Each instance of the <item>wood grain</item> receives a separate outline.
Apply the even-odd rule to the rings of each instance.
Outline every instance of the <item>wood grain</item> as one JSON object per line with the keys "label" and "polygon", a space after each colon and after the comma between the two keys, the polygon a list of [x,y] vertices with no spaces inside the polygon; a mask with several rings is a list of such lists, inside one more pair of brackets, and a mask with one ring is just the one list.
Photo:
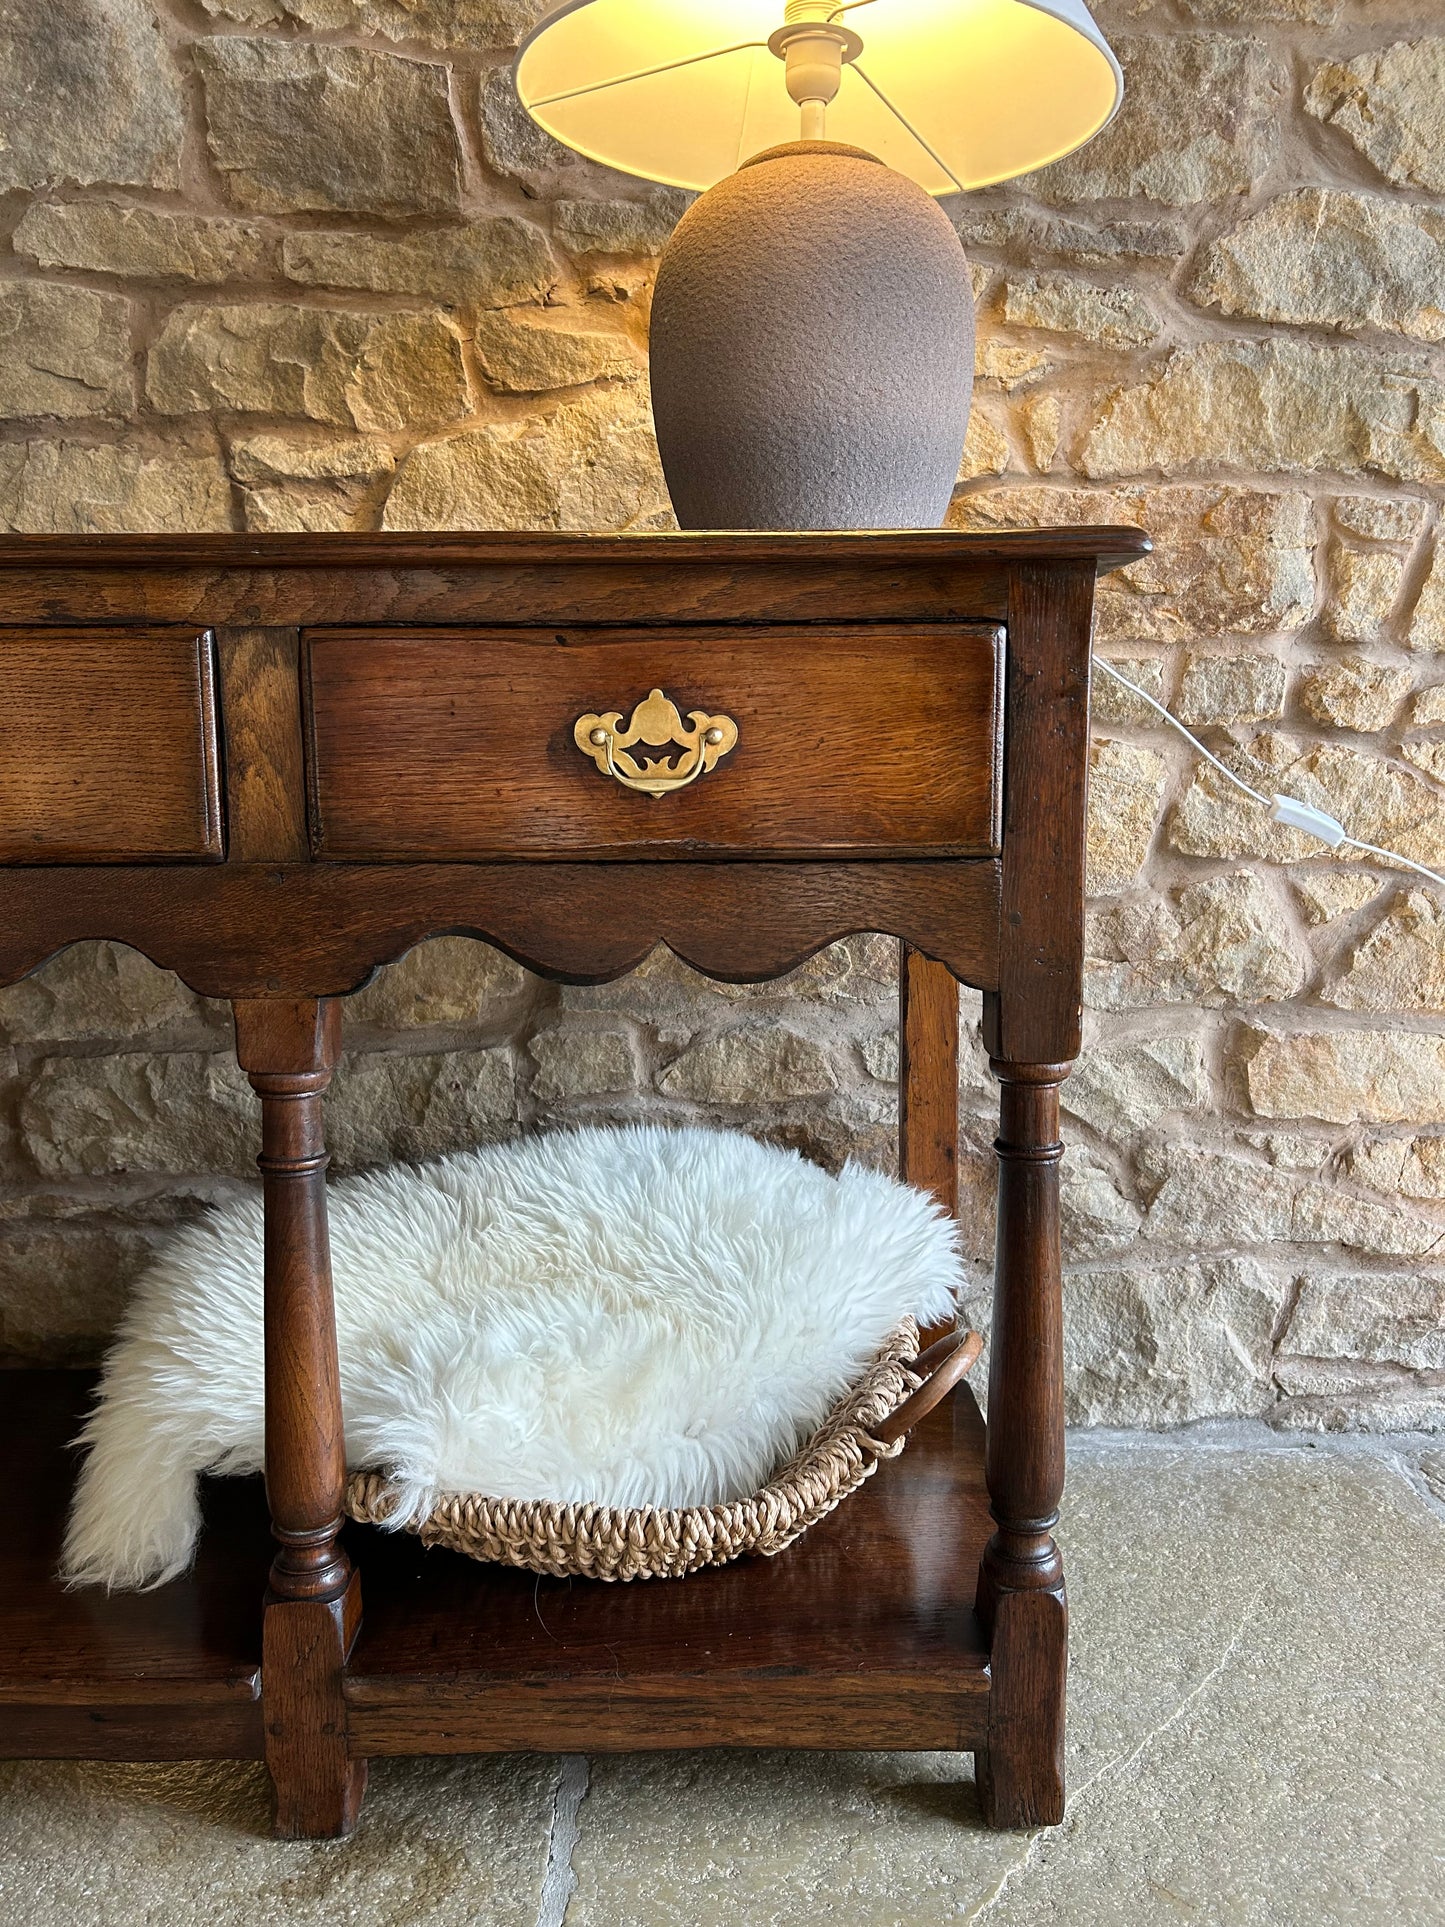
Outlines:
{"label": "wood grain", "polygon": [[[743,636],[705,627],[682,631],[517,630],[308,632],[305,639],[314,848],[329,859],[736,856],[900,854],[980,856],[997,851],[999,802],[995,783],[1003,661],[1002,632],[986,625],[756,629]],[[655,687],[682,713],[726,714],[738,725],[738,743],[718,766],[683,791],[658,798],[633,793],[599,770],[573,740],[578,716],[621,711],[624,722]]]}
{"label": "wood grain", "polygon": [[217,726],[210,637],[193,629],[129,629],[106,633],[36,628],[0,630],[0,864],[216,860],[223,854]]}
{"label": "wood grain", "polygon": [[958,1212],[958,1096],[959,1040],[958,983],[951,970],[904,943],[901,948],[899,986],[900,1058],[900,1174],[905,1181],[931,1193],[952,1217]]}
{"label": "wood grain", "polygon": [[341,1679],[360,1620],[360,1587],[339,1541],[346,1465],[324,1181],[326,1162],[321,1105],[340,1050],[340,1012],[330,1000],[239,1000],[234,1004],[238,1060],[261,1100],[264,1215],[265,1457],[267,1497],[277,1544],[264,1613],[262,1682],[267,1758],[275,1795],[275,1831],[284,1838],[343,1836],[355,1825],[365,1784],[365,1766],[349,1759]]}
{"label": "wood grain", "polygon": [[995,1529],[981,1560],[977,1606],[993,1638],[994,1695],[980,1783],[990,1824],[1015,1827],[1061,1821],[1064,1805],[1062,1751],[1067,1619],[1062,1560],[1052,1535],[1065,1480],[1062,1281],[1059,1224],[1059,1084],[1067,1065],[1025,1065],[993,1060],[1001,1086],[996,1270],[991,1334],[986,1469]]}
{"label": "wood grain", "polygon": [[1092,570],[1118,567],[1149,551],[1148,539],[1132,528],[969,535],[940,530],[899,534],[726,536],[686,535],[590,536],[541,534],[336,536],[24,537],[0,539],[0,621],[189,620],[242,625],[381,622],[638,623],[640,610],[655,622],[719,622],[1006,619],[1010,571],[1031,558],[1079,558]]}
{"label": "wood grain", "polygon": [[298,631],[294,629],[220,627],[216,632],[226,747],[227,851],[232,861],[300,861],[308,857]]}
{"label": "wood grain", "polygon": [[14,1371],[4,1374],[0,1413],[0,1451],[12,1477],[4,1535],[0,1535],[0,1757],[90,1757],[120,1759],[261,1757],[259,1598],[272,1546],[257,1481],[207,1481],[203,1487],[204,1525],[195,1566],[183,1579],[146,1595],[65,1590],[57,1576],[63,1530],[78,1461],[69,1444],[80,1429],[92,1393],[93,1373]]}
{"label": "wood grain", "polygon": [[1000,937],[999,997],[984,1004],[984,1043],[991,1055],[1021,1062],[1065,1062],[1077,1056],[1081,1039],[1090,649],[1094,572],[1079,561],[1053,565],[1033,564],[1016,570],[1011,578],[1006,706],[1005,859]]}
{"label": "wood grain", "polygon": [[903,937],[980,989],[996,983],[999,865],[988,861],[826,864],[763,863],[347,866],[228,864],[221,869],[0,870],[0,982],[14,982],[71,941],[104,937],[130,944],[207,996],[342,995],[363,985],[376,965],[394,960],[428,936],[456,933],[491,941],[541,975],[574,982],[603,983],[633,968],[660,942],[708,976],[737,983],[783,976],[829,942],[865,929]]}
{"label": "wood grain", "polygon": [[970,1390],[963,1385],[918,1427],[900,1458],[886,1463],[843,1505],[777,1559],[745,1559],[680,1581],[618,1585],[546,1579],[422,1548],[411,1538],[358,1528],[355,1540],[367,1582],[367,1618],[346,1685],[353,1746],[370,1753],[515,1749],[539,1746],[609,1750],[696,1744],[970,1748],[985,1739],[988,1653],[972,1609],[973,1577],[989,1524],[981,1475],[982,1423]]}

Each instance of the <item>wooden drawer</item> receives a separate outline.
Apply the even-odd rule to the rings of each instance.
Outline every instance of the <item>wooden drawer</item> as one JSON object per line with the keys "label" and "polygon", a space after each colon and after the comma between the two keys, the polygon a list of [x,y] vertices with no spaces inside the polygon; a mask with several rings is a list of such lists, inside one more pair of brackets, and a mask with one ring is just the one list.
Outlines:
{"label": "wooden drawer", "polygon": [[[1003,631],[994,624],[655,630],[312,631],[307,634],[310,808],[314,850],[330,859],[625,856],[988,855],[999,849]],[[736,725],[736,743],[690,785],[656,797],[622,786],[573,739],[578,718],[621,714],[621,729],[656,688],[687,718],[695,711]],[[682,743],[649,748],[646,739],[630,750],[634,772],[651,757],[683,772],[694,753]]]}
{"label": "wooden drawer", "polygon": [[97,629],[0,629],[0,863],[82,863],[220,860],[223,850],[213,655],[210,635],[190,627]]}

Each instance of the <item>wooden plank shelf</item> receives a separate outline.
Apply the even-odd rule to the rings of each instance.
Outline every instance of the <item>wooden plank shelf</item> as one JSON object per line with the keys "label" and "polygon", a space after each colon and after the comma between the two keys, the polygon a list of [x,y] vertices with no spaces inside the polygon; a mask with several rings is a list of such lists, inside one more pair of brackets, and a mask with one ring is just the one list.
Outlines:
{"label": "wooden plank shelf", "polygon": [[[610,1583],[542,1578],[423,1548],[414,1537],[350,1525],[344,1535],[365,1589],[366,1617],[344,1679],[349,1745],[355,1756],[517,1750],[607,1750],[724,1745],[973,1750],[984,1743],[989,1686],[987,1641],[972,1609],[978,1564],[991,1527],[983,1478],[984,1426],[965,1386],[917,1430],[906,1449],[785,1554],[699,1573],[684,1581]],[[66,1591],[55,1575],[76,1458],[68,1446],[83,1417],[92,1377],[72,1372],[13,1372],[1,1379],[0,1444],[24,1473],[18,1521],[0,1549],[0,1757],[261,1757],[259,1597],[272,1549],[260,1480],[208,1480],[200,1554],[190,1575],[144,1594]]]}
{"label": "wooden plank shelf", "polygon": [[201,1551],[192,1574],[168,1586],[138,1595],[64,1588],[55,1575],[78,1455],[70,1448],[86,1412],[94,1375],[66,1371],[17,1371],[0,1374],[0,1453],[11,1470],[13,1488],[7,1530],[0,1542],[0,1757],[90,1757],[131,1760],[200,1757],[262,1757],[260,1692],[261,1630],[256,1606],[273,1551],[263,1491],[258,1480],[215,1481],[208,1484]]}

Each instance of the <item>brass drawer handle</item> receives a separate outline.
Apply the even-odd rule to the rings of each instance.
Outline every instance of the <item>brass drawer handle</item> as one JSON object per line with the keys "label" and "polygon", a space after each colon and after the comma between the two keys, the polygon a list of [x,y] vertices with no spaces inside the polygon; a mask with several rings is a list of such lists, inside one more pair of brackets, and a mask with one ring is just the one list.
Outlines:
{"label": "brass drawer handle", "polygon": [[[689,716],[690,727],[684,725],[677,707],[656,687],[635,709],[626,728],[621,728],[622,712],[582,715],[573,726],[576,746],[595,762],[599,770],[630,789],[658,797],[687,787],[732,750],[738,739],[738,727],[730,717],[693,710]],[[639,742],[655,748],[673,744],[685,752],[674,764],[670,757],[633,759],[626,751]]]}

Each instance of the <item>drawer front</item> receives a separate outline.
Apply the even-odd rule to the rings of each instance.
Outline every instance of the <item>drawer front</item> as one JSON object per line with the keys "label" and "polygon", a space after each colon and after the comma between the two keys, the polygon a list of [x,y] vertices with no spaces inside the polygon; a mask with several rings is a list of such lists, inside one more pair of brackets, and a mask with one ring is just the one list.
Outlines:
{"label": "drawer front", "polygon": [[95,629],[0,629],[0,863],[82,863],[220,860],[223,852],[213,652],[210,635],[190,627]]}
{"label": "drawer front", "polygon": [[[311,833],[317,855],[332,859],[467,858],[506,856],[990,855],[998,850],[1003,632],[994,624],[627,632],[586,630],[312,631],[307,636]],[[659,795],[629,785],[638,775],[672,785]],[[663,742],[665,720],[672,703],[678,730]]]}

